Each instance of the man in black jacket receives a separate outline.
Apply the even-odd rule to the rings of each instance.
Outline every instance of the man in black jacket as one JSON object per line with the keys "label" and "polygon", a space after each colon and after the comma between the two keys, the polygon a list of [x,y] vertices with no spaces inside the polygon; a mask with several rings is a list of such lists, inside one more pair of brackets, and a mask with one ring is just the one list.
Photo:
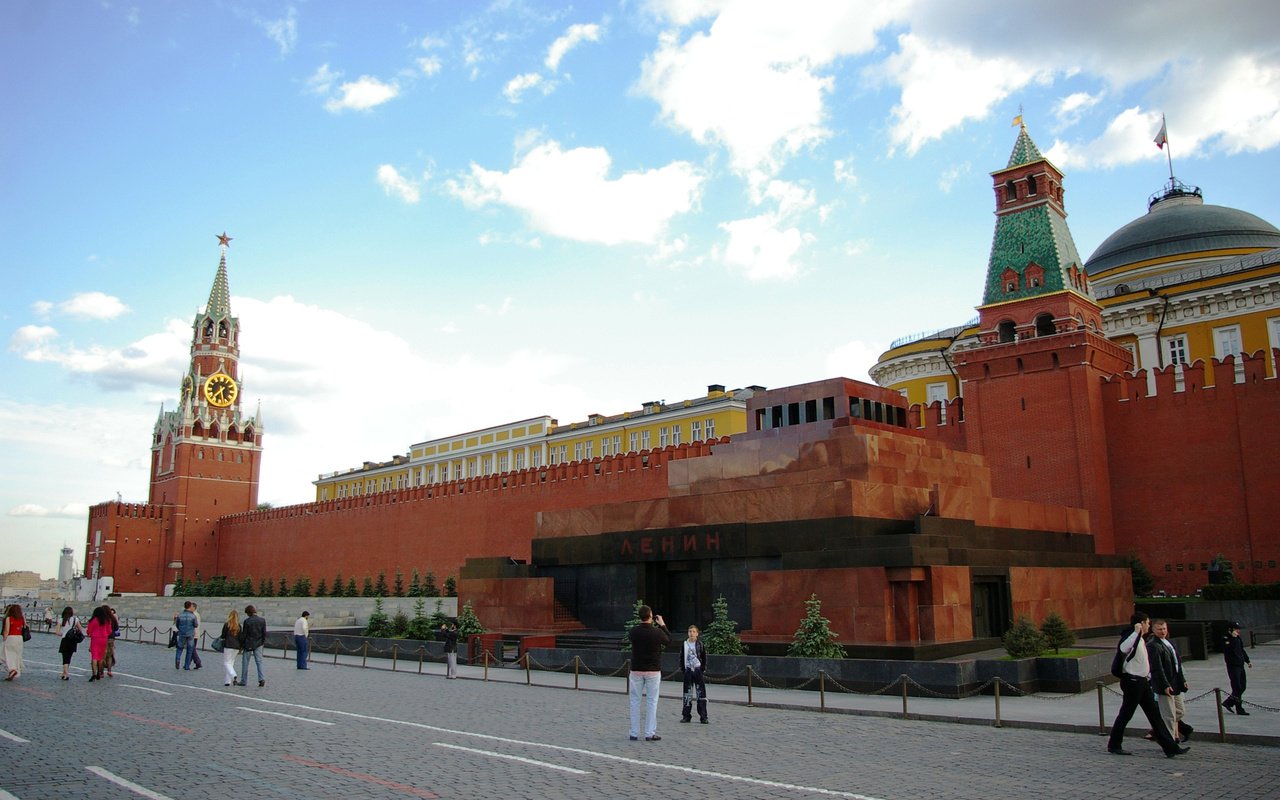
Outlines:
{"label": "man in black jacket", "polygon": [[1153,639],[1150,645],[1152,686],[1159,702],[1161,715],[1172,737],[1176,740],[1188,741],[1194,729],[1184,721],[1185,707],[1183,696],[1188,687],[1182,665],[1180,654],[1169,636],[1168,622],[1164,620],[1155,620],[1152,625]]}
{"label": "man in black jacket", "polygon": [[1230,622],[1223,648],[1223,652],[1231,687],[1231,695],[1222,703],[1223,707],[1240,715],[1250,715],[1243,706],[1242,696],[1246,688],[1246,666],[1251,669],[1251,661],[1245,649],[1240,635],[1241,629],[1238,622]]}
{"label": "man in black jacket", "polygon": [[632,651],[631,671],[629,675],[630,725],[630,740],[635,741],[639,739],[641,724],[641,694],[645,695],[644,741],[658,741],[662,738],[657,733],[657,708],[661,678],[661,656],[671,639],[661,615],[655,616],[649,606],[641,605],[636,613],[640,622],[629,631],[628,636]]}
{"label": "man in black jacket", "polygon": [[246,616],[241,625],[240,639],[242,651],[242,661],[239,685],[243,686],[247,685],[248,664],[251,654],[254,659],[257,671],[259,687],[265,687],[265,679],[262,666],[262,650],[265,644],[266,626],[264,618],[256,614],[256,609],[253,605],[249,605],[244,608]]}
{"label": "man in black jacket", "polygon": [[1122,704],[1112,726],[1107,751],[1114,755],[1127,756],[1132,754],[1123,748],[1123,739],[1126,727],[1137,708],[1141,707],[1148,720],[1155,740],[1169,758],[1184,754],[1189,750],[1174,742],[1160,715],[1159,705],[1151,688],[1150,676],[1151,672],[1149,653],[1144,637],[1149,632],[1150,626],[1148,615],[1142,612],[1135,612],[1131,617],[1132,629],[1123,633],[1117,650],[1125,656],[1120,684],[1123,694]]}

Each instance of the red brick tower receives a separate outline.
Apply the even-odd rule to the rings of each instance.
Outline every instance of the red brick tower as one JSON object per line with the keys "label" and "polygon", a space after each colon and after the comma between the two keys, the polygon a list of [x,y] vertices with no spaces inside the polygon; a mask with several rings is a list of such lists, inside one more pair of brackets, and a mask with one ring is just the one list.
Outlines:
{"label": "red brick tower", "polygon": [[222,516],[254,509],[257,504],[263,431],[258,414],[250,417],[242,413],[238,367],[239,353],[239,319],[231,315],[225,253],[232,238],[220,234],[221,257],[206,308],[194,318],[189,369],[182,379],[178,409],[161,412],[154,429],[149,503],[173,508],[161,543],[166,582],[181,574],[186,580],[213,577],[218,564],[217,519]]}
{"label": "red brick tower", "polygon": [[1114,553],[1109,472],[1100,392],[1102,380],[1132,367],[1128,352],[1101,336],[1102,320],[1066,222],[1061,172],[1042,156],[1023,125],[1006,168],[992,173],[996,199],[996,223],[980,314],[980,347],[957,354],[957,370],[963,382],[969,449],[988,457],[995,495],[1088,509],[1097,552]]}

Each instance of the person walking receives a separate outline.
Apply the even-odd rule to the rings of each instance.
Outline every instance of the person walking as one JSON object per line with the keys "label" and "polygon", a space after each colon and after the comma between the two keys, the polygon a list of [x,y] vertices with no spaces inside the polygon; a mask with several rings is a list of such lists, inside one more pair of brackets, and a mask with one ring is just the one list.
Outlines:
{"label": "person walking", "polygon": [[[1152,622],[1153,638],[1150,645],[1152,687],[1157,696],[1162,717],[1174,741],[1187,741],[1195,729],[1185,722],[1185,704],[1183,696],[1188,688],[1180,654],[1169,636],[1168,621],[1158,619]],[[1147,738],[1154,738],[1154,732],[1148,734]]]}
{"label": "person walking", "polygon": [[265,645],[266,625],[264,618],[257,615],[256,608],[252,605],[247,605],[244,610],[246,616],[241,625],[240,642],[242,656],[239,686],[247,686],[247,679],[249,660],[252,655],[256,667],[259,687],[265,687],[265,678],[262,666],[262,650]]}
{"label": "person walking", "polygon": [[107,677],[112,679],[114,676],[112,670],[116,663],[115,652],[115,641],[120,635],[120,628],[118,618],[114,609],[109,606],[104,606],[111,623],[111,632],[108,638],[104,660]]}
{"label": "person walking", "polygon": [[457,655],[458,635],[457,626],[442,623],[440,630],[444,645],[443,649],[446,657],[446,679],[455,679],[457,675]]}
{"label": "person walking", "polygon": [[85,635],[80,623],[71,606],[67,606],[63,609],[58,627],[58,634],[60,641],[59,648],[62,664],[61,680],[69,680],[69,665]]}
{"label": "person walking", "polygon": [[304,670],[309,669],[309,611],[304,610],[295,622],[293,630],[293,637],[296,651],[297,669]]}
{"label": "person walking", "polygon": [[1222,703],[1222,707],[1239,715],[1249,715],[1242,702],[1242,696],[1246,689],[1246,668],[1251,669],[1252,665],[1240,635],[1241,628],[1238,622],[1229,622],[1228,633],[1223,646],[1223,653],[1232,693]]}
{"label": "person walking", "polygon": [[[185,601],[183,611],[174,616],[174,625],[177,632],[177,645],[175,653],[175,669],[181,668],[185,670],[190,670],[194,659],[194,636],[197,626],[197,619],[191,608],[193,604],[189,601]],[[183,657],[184,650],[186,654],[185,663]]]}
{"label": "person walking", "polygon": [[696,625],[690,625],[687,631],[687,638],[682,647],[683,691],[682,723],[691,723],[695,691],[698,714],[701,724],[708,724],[708,718],[705,673],[707,658],[705,647],[699,638],[700,632]]}
{"label": "person walking", "polygon": [[19,677],[23,669],[23,653],[25,640],[30,637],[21,605],[15,603],[10,605],[6,609],[2,628],[3,640],[2,652],[7,671],[4,681],[12,681]]}
{"label": "person walking", "polygon": [[640,622],[631,629],[628,634],[632,652],[632,662],[629,677],[630,725],[629,738],[632,742],[638,740],[641,730],[641,695],[645,697],[643,732],[645,741],[655,742],[661,739],[657,732],[657,709],[661,679],[661,659],[663,651],[670,642],[670,635],[661,616],[655,616],[649,606],[642,604],[636,612]]}
{"label": "person walking", "polygon": [[1142,612],[1135,612],[1131,617],[1132,630],[1123,635],[1117,649],[1123,656],[1123,670],[1120,681],[1123,694],[1122,704],[1111,729],[1108,745],[1108,752],[1114,755],[1126,756],[1132,754],[1123,748],[1123,740],[1125,729],[1137,708],[1141,707],[1149,722],[1156,741],[1160,744],[1166,756],[1171,758],[1188,752],[1189,748],[1181,747],[1173,740],[1160,715],[1160,710],[1150,682],[1151,669],[1148,651],[1144,637],[1150,630],[1150,621],[1148,615]]}
{"label": "person walking", "polygon": [[198,670],[202,668],[202,660],[199,651],[199,647],[203,632],[201,617],[198,611],[198,604],[192,600],[189,604],[190,611],[195,617],[195,627],[193,633],[193,644],[191,655],[193,669]]}
{"label": "person walking", "polygon": [[235,609],[231,609],[223,626],[220,635],[223,641],[223,657],[225,681],[223,686],[232,686],[236,684],[238,677],[236,673],[234,664],[236,657],[242,646],[240,638],[241,630],[237,613]]}
{"label": "person walking", "polygon": [[86,628],[86,633],[90,642],[91,674],[89,681],[101,680],[105,667],[105,661],[107,646],[111,632],[111,622],[105,606],[98,606],[92,613],[91,618]]}

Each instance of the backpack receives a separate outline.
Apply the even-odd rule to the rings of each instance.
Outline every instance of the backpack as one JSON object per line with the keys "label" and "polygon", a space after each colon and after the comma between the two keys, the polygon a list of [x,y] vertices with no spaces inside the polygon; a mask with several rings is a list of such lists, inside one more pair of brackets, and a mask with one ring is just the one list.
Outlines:
{"label": "backpack", "polygon": [[1137,643],[1127,655],[1120,649],[1120,645],[1127,638],[1129,634],[1125,634],[1117,644],[1111,667],[1111,674],[1117,678],[1122,678],[1125,673],[1123,668],[1125,663],[1132,659],[1136,655],[1137,647]]}

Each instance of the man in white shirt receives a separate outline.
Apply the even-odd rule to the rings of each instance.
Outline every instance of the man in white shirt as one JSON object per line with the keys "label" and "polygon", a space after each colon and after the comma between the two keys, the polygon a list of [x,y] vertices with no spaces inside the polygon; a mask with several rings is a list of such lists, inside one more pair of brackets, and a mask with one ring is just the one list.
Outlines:
{"label": "man in white shirt", "polygon": [[304,610],[301,615],[295,622],[293,633],[297,662],[297,669],[303,670],[308,669],[309,651],[309,611]]}
{"label": "man in white shirt", "polygon": [[1151,726],[1155,738],[1169,758],[1187,753],[1189,748],[1179,746],[1172,738],[1161,716],[1158,702],[1151,686],[1150,675],[1151,671],[1149,655],[1144,637],[1150,629],[1149,615],[1136,611],[1131,617],[1132,631],[1123,637],[1118,646],[1119,652],[1123,654],[1123,673],[1120,680],[1123,693],[1122,704],[1113,724],[1108,745],[1108,752],[1114,755],[1132,755],[1122,747],[1125,729],[1132,718],[1137,707],[1141,706]]}

